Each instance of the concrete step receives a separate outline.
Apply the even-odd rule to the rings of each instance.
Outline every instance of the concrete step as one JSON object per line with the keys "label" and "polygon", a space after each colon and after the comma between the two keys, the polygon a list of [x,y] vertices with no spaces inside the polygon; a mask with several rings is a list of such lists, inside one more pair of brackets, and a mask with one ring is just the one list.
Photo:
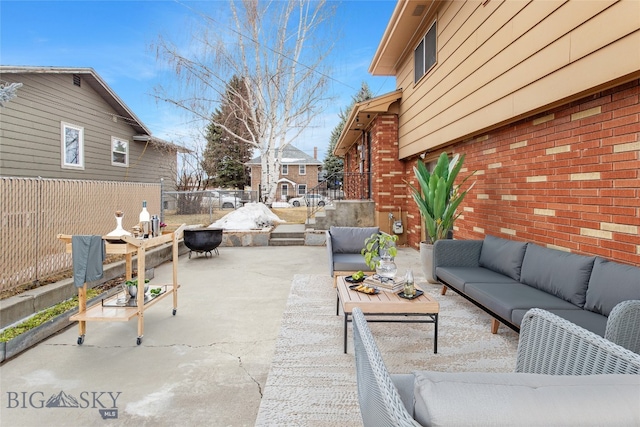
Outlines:
{"label": "concrete step", "polygon": [[305,242],[305,241],[304,237],[300,238],[271,238],[269,241],[269,245],[272,246],[304,246]]}
{"label": "concrete step", "polygon": [[300,238],[304,239],[304,232],[297,232],[291,231],[279,232],[275,231],[270,233],[270,239],[279,238]]}

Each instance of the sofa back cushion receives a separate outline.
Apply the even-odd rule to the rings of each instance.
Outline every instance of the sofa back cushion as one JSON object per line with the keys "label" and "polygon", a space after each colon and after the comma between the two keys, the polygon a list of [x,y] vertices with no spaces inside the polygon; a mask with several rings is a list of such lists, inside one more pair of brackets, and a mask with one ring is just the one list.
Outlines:
{"label": "sofa back cushion", "polygon": [[489,235],[486,235],[482,245],[479,261],[479,265],[507,276],[517,281],[520,280],[521,267],[527,244],[526,242],[521,242],[508,240]]}
{"label": "sofa back cushion", "polygon": [[456,373],[419,371],[415,373],[415,394],[414,419],[423,426],[455,426],[484,425],[488,426],[603,425],[635,425],[640,417],[638,398],[640,391],[640,376],[627,374],[605,375],[554,375],[515,373]]}
{"label": "sofa back cushion", "polygon": [[521,282],[563,299],[581,308],[585,305],[587,288],[595,259],[595,257],[589,257],[546,248],[530,243],[527,247],[522,266]]}
{"label": "sofa back cushion", "polygon": [[339,227],[331,226],[329,231],[332,239],[332,249],[334,253],[360,253],[365,244],[365,240],[375,233],[379,233],[379,227]]}
{"label": "sofa back cushion", "polygon": [[609,315],[614,306],[623,301],[630,300],[640,300],[640,268],[613,262],[600,257],[596,257],[586,293],[586,302],[584,308],[591,311],[607,316]]}

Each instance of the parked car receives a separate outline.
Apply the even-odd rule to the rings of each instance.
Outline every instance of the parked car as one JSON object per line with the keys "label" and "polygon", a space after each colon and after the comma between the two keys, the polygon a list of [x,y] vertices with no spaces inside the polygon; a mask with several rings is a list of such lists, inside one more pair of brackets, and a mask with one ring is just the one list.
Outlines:
{"label": "parked car", "polygon": [[203,207],[207,207],[211,206],[217,208],[237,208],[243,206],[240,198],[234,195],[222,194],[222,195],[217,191],[211,191],[204,194],[202,200],[201,204]]}
{"label": "parked car", "polygon": [[323,207],[328,204],[330,204],[330,200],[325,197],[318,194],[306,194],[300,197],[290,198],[289,203],[295,207],[304,206],[314,206]]}

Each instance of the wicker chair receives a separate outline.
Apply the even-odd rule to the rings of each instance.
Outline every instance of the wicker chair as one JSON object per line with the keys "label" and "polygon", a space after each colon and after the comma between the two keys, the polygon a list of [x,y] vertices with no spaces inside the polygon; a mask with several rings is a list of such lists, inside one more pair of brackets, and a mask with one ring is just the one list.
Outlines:
{"label": "wicker chair", "polygon": [[[640,374],[640,356],[560,317],[541,309],[530,309],[523,319],[519,341],[515,372],[560,375],[630,374]],[[362,311],[356,307],[352,314],[356,364],[357,384],[360,408],[364,426],[419,426],[404,405],[399,392],[385,366]]]}
{"label": "wicker chair", "polygon": [[605,338],[623,347],[640,354],[640,300],[628,300],[617,304],[611,312],[608,318],[605,334]]}
{"label": "wicker chair", "polygon": [[357,307],[353,309],[352,316],[354,343],[356,362],[358,397],[364,426],[376,426],[385,427],[394,426],[401,427],[420,426],[407,411],[393,382],[385,366],[362,311]]}
{"label": "wicker chair", "polygon": [[525,314],[521,327],[517,353],[516,372],[562,375],[630,374],[640,374],[640,355],[637,354],[547,311],[540,309],[531,309]]}

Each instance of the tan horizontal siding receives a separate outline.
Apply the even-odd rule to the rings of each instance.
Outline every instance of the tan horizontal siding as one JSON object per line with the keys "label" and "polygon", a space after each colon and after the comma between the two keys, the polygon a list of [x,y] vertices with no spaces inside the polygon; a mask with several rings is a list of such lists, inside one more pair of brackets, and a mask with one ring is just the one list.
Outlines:
{"label": "tan horizontal siding", "polygon": [[[482,8],[476,1],[454,6],[449,4],[438,12],[438,61],[436,67],[417,84],[413,85],[413,56],[407,57],[398,71],[398,86],[403,88],[400,121],[400,158],[405,157],[461,138],[580,93],[640,69],[637,45],[640,10],[640,2],[630,1],[619,2],[607,1],[583,2],[491,2]],[[568,81],[559,83],[557,75]]]}

